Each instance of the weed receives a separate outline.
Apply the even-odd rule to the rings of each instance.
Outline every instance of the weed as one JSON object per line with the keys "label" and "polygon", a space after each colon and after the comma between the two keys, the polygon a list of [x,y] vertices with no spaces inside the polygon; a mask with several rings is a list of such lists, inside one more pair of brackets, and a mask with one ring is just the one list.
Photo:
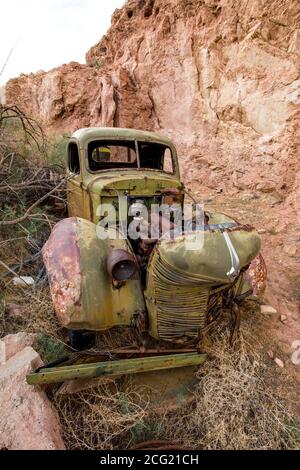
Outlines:
{"label": "weed", "polygon": [[34,346],[36,350],[40,355],[44,363],[48,363],[56,360],[66,355],[68,351],[64,343],[63,343],[56,338],[54,338],[46,334],[42,333],[43,334],[39,334],[36,342]]}
{"label": "weed", "polygon": [[54,134],[49,137],[46,146],[46,162],[49,166],[62,167],[63,170],[65,166],[66,151],[69,138],[67,134],[59,135]]}

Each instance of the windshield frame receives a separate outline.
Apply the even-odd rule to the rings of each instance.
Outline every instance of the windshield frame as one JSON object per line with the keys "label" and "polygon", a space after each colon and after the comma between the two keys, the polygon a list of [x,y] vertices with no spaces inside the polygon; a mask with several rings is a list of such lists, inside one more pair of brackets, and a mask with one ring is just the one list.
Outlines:
{"label": "windshield frame", "polygon": [[[86,143],[85,156],[85,168],[88,173],[94,175],[98,175],[106,172],[115,172],[126,171],[133,172],[138,171],[153,172],[158,173],[172,177],[179,177],[179,170],[176,150],[174,146],[158,141],[143,139],[144,140],[136,139],[131,139],[117,138],[109,138],[91,139]],[[89,146],[92,142],[99,141],[99,142],[112,141],[112,140],[117,141],[126,141],[135,143],[135,147],[137,166],[136,168],[125,168],[121,166],[114,168],[106,168],[95,171],[92,171],[89,166]],[[172,161],[173,172],[167,172],[163,170],[159,169],[145,168],[140,166],[139,143],[148,143],[159,144],[165,146],[165,148],[170,150],[171,157]]]}

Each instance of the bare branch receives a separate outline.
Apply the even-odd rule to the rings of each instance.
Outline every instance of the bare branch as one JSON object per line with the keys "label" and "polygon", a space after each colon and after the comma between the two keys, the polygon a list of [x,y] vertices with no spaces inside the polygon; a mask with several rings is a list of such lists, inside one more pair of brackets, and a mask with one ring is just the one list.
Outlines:
{"label": "bare branch", "polygon": [[46,194],[44,195],[36,201],[27,209],[23,215],[19,217],[12,220],[6,221],[0,221],[0,226],[6,226],[18,224],[24,221],[30,217],[31,215],[32,210],[39,205],[61,187],[65,182],[65,180],[62,180],[59,184]]}

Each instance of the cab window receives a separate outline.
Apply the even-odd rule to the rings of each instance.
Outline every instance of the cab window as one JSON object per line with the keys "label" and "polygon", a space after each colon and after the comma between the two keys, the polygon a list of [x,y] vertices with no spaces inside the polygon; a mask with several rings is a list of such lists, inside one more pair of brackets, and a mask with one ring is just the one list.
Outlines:
{"label": "cab window", "polygon": [[157,143],[149,142],[139,142],[139,149],[140,167],[144,169],[150,169],[159,170],[164,172],[173,174],[174,172],[173,162],[171,149],[165,145]]}
{"label": "cab window", "polygon": [[107,169],[122,168],[137,168],[137,159],[135,147],[135,142],[121,141],[106,141],[97,141],[91,142],[88,146],[88,163],[90,171],[96,172]]}
{"label": "cab window", "polygon": [[69,145],[68,150],[68,166],[71,173],[76,174],[76,175],[80,173],[80,162],[78,148],[77,144],[73,142],[72,141]]}
{"label": "cab window", "polygon": [[88,167],[90,171],[95,172],[110,169],[140,169],[161,171],[167,173],[174,174],[174,163],[171,149],[166,145],[154,142],[137,142],[139,158],[139,163],[136,152],[136,141],[102,140],[90,142],[88,146]]}

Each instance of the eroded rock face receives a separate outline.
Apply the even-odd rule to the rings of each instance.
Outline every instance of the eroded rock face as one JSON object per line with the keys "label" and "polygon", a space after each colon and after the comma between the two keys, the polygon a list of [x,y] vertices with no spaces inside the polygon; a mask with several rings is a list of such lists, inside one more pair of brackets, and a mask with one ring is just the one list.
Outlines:
{"label": "eroded rock face", "polygon": [[[40,119],[48,126],[49,130],[70,131],[80,127],[97,125],[131,127],[158,131],[171,137],[178,147],[184,181],[203,188],[219,188],[232,193],[245,189],[268,192],[281,190],[286,195],[298,187],[294,177],[299,169],[298,153],[300,140],[299,122],[300,102],[300,25],[298,0],[252,0],[132,0],[114,13],[110,30],[87,54],[87,65],[71,64],[60,67],[50,72],[26,76],[8,82],[6,89],[6,101],[16,103]],[[298,203],[291,197],[291,205]]]}
{"label": "eroded rock face", "polygon": [[64,450],[65,448],[61,435],[58,414],[44,392],[40,388],[27,385],[26,380],[26,375],[33,370],[42,365],[41,357],[30,347],[26,347],[10,358],[0,368],[0,449],[17,450]]}
{"label": "eroded rock face", "polygon": [[56,131],[60,133],[66,131],[70,131],[79,126],[83,127],[89,126],[92,121],[96,123],[99,118],[100,94],[100,80],[96,68],[72,62],[47,72],[40,72],[36,74],[22,75],[18,78],[9,81],[6,86],[6,102],[17,104],[22,109],[36,118],[51,131]]}

